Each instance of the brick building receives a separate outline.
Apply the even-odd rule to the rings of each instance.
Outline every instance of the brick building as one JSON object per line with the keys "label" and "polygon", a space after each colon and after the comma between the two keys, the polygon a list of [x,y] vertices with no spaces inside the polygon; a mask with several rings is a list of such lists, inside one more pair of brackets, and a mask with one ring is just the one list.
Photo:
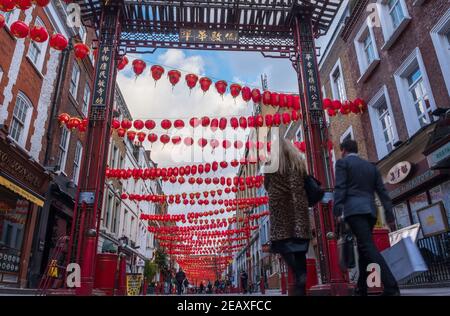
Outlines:
{"label": "brick building", "polygon": [[450,108],[450,3],[444,0],[407,1],[403,0],[380,1],[358,0],[347,2],[346,9],[331,41],[322,53],[320,68],[324,96],[333,99],[352,100],[357,97],[364,99],[369,109],[361,115],[339,116],[331,118],[331,132],[335,148],[348,135],[358,141],[362,156],[377,164],[393,201],[397,228],[408,227],[419,223],[418,244],[430,268],[428,272],[408,282],[412,284],[448,281],[448,265],[444,254],[448,251],[450,207],[449,154],[449,122],[444,113]]}
{"label": "brick building", "polygon": [[49,34],[63,31],[57,7],[53,3],[45,8],[35,6],[25,11],[17,9],[7,13],[2,12],[7,25],[0,31],[0,124],[2,128],[1,146],[2,162],[0,174],[1,183],[0,234],[0,286],[27,287],[29,263],[32,252],[32,246],[35,227],[40,210],[44,204],[44,198],[49,182],[49,174],[45,169],[43,163],[47,141],[45,134],[48,127],[51,104],[53,99],[61,53],[48,47],[48,42],[36,43],[28,38],[16,39],[11,33],[9,28],[14,21],[20,20],[31,26],[36,25],[45,26]]}

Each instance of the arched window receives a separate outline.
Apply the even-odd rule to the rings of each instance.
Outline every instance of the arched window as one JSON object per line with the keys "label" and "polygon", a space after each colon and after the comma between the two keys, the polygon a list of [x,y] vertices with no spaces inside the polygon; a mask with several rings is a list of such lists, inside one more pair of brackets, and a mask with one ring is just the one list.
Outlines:
{"label": "arched window", "polygon": [[[34,41],[30,41],[30,43],[27,57],[29,58],[39,72],[43,71],[42,70],[45,59],[46,51],[47,51],[48,41],[42,42],[44,43],[39,43]],[[36,26],[40,26],[45,27],[45,26],[42,20],[38,17],[37,17],[34,24]]]}
{"label": "arched window", "polygon": [[28,135],[31,117],[32,110],[33,108],[31,103],[27,97],[23,93],[19,92],[16,99],[16,103],[13,111],[13,115],[10,126],[10,135],[17,143],[23,147],[25,147],[26,141]]}

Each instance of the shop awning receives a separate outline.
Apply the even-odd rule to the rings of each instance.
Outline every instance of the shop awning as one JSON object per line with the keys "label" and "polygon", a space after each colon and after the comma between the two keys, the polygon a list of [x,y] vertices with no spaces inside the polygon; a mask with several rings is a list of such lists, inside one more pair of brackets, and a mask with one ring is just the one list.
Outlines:
{"label": "shop awning", "polygon": [[31,193],[26,190],[23,189],[9,180],[1,176],[0,177],[0,185],[4,186],[5,187],[19,195],[29,201],[41,207],[44,205],[44,200]]}

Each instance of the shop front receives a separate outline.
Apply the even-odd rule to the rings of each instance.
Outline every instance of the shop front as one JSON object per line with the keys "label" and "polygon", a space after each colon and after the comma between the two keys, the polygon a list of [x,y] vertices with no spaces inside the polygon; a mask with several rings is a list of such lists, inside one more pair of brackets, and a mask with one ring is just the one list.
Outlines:
{"label": "shop front", "polygon": [[[380,161],[378,165],[383,176],[388,190],[393,202],[396,228],[399,229],[419,223],[420,227],[417,244],[429,268],[429,271],[409,281],[408,284],[415,285],[427,283],[437,283],[450,281],[450,236],[449,230],[450,208],[450,174],[448,168],[436,168],[430,161],[428,148],[433,141],[433,137],[437,124],[432,124],[415,135],[406,143],[399,146],[385,159]],[[439,146],[434,148],[433,152],[448,144],[448,140]]]}
{"label": "shop front", "polygon": [[49,178],[42,166],[36,162],[31,160],[27,154],[12,143],[4,129],[0,129],[0,287],[28,287],[27,271],[32,251],[33,236],[37,217],[44,202],[44,195],[48,186]]}

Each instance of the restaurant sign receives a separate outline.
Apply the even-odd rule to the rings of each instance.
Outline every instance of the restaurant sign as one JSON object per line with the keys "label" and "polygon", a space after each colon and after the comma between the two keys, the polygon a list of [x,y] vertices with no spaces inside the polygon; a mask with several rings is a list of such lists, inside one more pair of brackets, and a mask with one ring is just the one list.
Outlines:
{"label": "restaurant sign", "polygon": [[427,160],[430,167],[434,167],[435,166],[440,162],[450,157],[450,142],[447,142],[447,143],[438,149],[434,151],[427,156]]}
{"label": "restaurant sign", "polygon": [[389,171],[387,175],[387,179],[388,183],[392,184],[396,184],[401,182],[407,178],[411,171],[411,163],[407,161],[402,161],[393,166]]}

